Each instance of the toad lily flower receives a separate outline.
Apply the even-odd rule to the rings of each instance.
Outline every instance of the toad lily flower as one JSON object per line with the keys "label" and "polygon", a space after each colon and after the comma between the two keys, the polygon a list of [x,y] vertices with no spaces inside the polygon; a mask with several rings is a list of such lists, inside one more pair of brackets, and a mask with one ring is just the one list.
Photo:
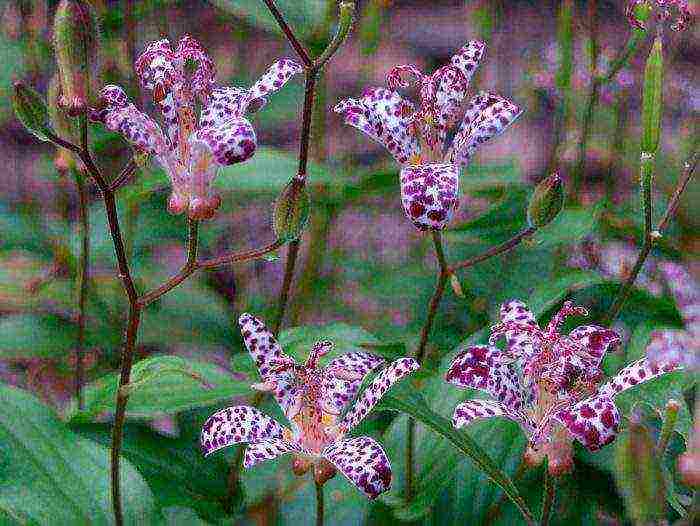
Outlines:
{"label": "toad lily flower", "polygon": [[[565,318],[574,315],[586,315],[586,310],[567,301],[544,329],[539,327],[532,312],[521,301],[513,300],[501,306],[501,322],[493,327],[489,345],[470,346],[455,357],[445,377],[447,381],[463,389],[474,388],[488,393],[494,400],[469,400],[458,405],[453,414],[453,426],[460,428],[478,419],[502,416],[517,422],[530,440],[526,460],[535,466],[548,456],[550,473],[556,475],[568,472],[573,466],[573,437],[590,450],[595,451],[613,441],[618,433],[621,417],[614,403],[615,395],[640,383],[676,369],[679,364],[672,362],[660,365],[643,358],[624,368],[607,383],[599,385],[602,378],[601,362],[606,352],[620,344],[620,338],[614,331],[594,325],[579,326],[568,334],[561,334],[560,330]],[[502,351],[493,345],[503,335],[506,341],[506,350]]]}
{"label": "toad lily flower", "polygon": [[[215,87],[215,66],[198,42],[189,36],[184,36],[174,51],[167,39],[151,43],[136,61],[135,69],[143,87],[152,92],[154,102],[160,107],[165,133],[155,121],[140,111],[129,100],[123,89],[114,85],[107,85],[100,91],[100,106],[92,111],[91,119],[104,123],[109,130],[117,131],[139,151],[153,155],[169,176],[173,189],[168,206],[170,213],[177,214],[187,212],[192,219],[207,219],[213,216],[221,201],[219,196],[213,193],[211,185],[221,167],[247,161],[254,153],[258,144],[251,122],[244,115],[249,111],[256,111],[266,104],[266,96],[279,89],[294,75],[303,70],[300,65],[289,59],[278,60],[250,89],[235,87]],[[202,105],[198,123],[195,108],[197,101]]]}
{"label": "toad lily flower", "polygon": [[248,443],[244,458],[244,467],[249,468],[263,461],[288,453],[296,454],[293,468],[296,474],[304,474],[313,464],[316,480],[322,483],[334,475],[337,469],[371,499],[391,488],[391,471],[389,460],[380,445],[370,437],[345,438],[346,434],[364,418],[394,383],[419,368],[418,362],[411,358],[401,358],[387,365],[363,392],[352,407],[347,408],[349,401],[355,397],[365,376],[386,363],[381,357],[362,352],[346,353],[334,359],[324,367],[319,367],[319,359],[331,350],[332,342],[319,340],[313,347],[305,364],[300,364],[284,353],[276,340],[261,320],[244,313],[239,320],[245,344],[257,366],[263,382],[253,385],[255,389],[271,392],[291,424],[291,428],[285,428],[253,407],[237,406],[221,410],[206,420],[201,433],[201,446],[205,456],[233,444]]}
{"label": "toad lily flower", "polygon": [[[424,75],[415,65],[397,65],[387,75],[387,88],[376,87],[367,89],[359,99],[349,98],[337,104],[333,111],[343,114],[346,123],[357,128],[387,148],[401,166],[400,178],[402,202],[405,212],[418,229],[441,230],[451,219],[458,204],[458,178],[460,168],[466,166],[479,145],[504,131],[522,113],[517,106],[498,95],[481,92],[467,103],[463,118],[451,145],[447,144],[448,130],[457,123],[470,80],[484,53],[485,43],[471,40],[453,56],[449,65],[443,66],[430,75]],[[417,84],[420,101],[418,108],[394,90],[410,86],[405,77],[413,77]]]}

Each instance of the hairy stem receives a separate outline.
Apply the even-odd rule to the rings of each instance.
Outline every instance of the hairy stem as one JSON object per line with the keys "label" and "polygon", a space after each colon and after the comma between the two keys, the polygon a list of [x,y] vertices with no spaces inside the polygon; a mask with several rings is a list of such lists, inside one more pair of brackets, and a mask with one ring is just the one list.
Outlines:
{"label": "hairy stem", "polygon": [[508,240],[500,245],[491,248],[480,254],[452,266],[447,270],[450,274],[455,272],[458,270],[468,268],[476,264],[484,261],[508,251],[514,248],[525,239],[533,235],[536,231],[535,227],[529,226],[524,229]]}
{"label": "hairy stem", "polygon": [[86,301],[89,286],[88,282],[89,277],[90,234],[88,208],[88,194],[83,175],[76,170],[74,175],[79,201],[78,212],[79,216],[81,243],[77,277],[78,303],[78,330],[76,352],[76,365],[75,386],[78,408],[82,410],[84,406],[83,386],[84,382],[84,362],[85,328],[86,321],[85,317]]}
{"label": "hairy stem", "polygon": [[540,525],[543,526],[548,526],[550,520],[553,507],[553,504],[556,492],[556,480],[550,476],[547,469],[545,469],[544,478],[544,489],[542,511]]}
{"label": "hairy stem", "polygon": [[608,313],[604,319],[604,324],[609,324],[616,319],[629,296],[632,288],[640,272],[656,241],[660,239],[670,219],[677,209],[682,194],[692,177],[697,166],[699,154],[695,152],[685,164],[673,195],[662,217],[655,230],[653,230],[652,223],[651,184],[653,173],[654,156],[643,152],[640,169],[645,226],[642,247],[632,270],[623,283]]}

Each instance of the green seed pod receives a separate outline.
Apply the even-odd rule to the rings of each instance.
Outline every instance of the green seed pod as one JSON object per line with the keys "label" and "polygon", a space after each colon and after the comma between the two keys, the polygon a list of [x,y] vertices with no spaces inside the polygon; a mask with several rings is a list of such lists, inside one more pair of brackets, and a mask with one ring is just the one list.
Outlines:
{"label": "green seed pod", "polygon": [[666,492],[661,464],[655,452],[655,445],[647,429],[633,417],[627,432],[620,438],[616,451],[616,474],[617,482],[625,501],[627,509],[636,524],[659,524],[665,517],[665,496]]}
{"label": "green seed pod", "polygon": [[90,71],[92,66],[96,63],[99,37],[97,19],[93,8],[87,1],[75,0],[61,0],[57,9],[54,22],[54,43],[62,93],[59,100],[60,106],[66,110],[70,116],[76,116],[85,112],[89,103]]}
{"label": "green seed pod", "polygon": [[310,200],[304,188],[298,179],[294,179],[287,184],[278,198],[275,204],[273,215],[273,228],[278,240],[285,242],[293,241],[299,238],[308,223],[310,214]]}
{"label": "green seed pod", "polygon": [[662,44],[660,37],[656,37],[646,63],[644,76],[642,118],[643,131],[641,149],[645,153],[655,154],[658,148],[661,130],[661,122],[663,107],[662,95],[663,81],[663,67]]}
{"label": "green seed pod", "polygon": [[14,84],[14,92],[12,100],[14,110],[17,117],[29,132],[42,141],[50,141],[50,136],[54,134],[50,124],[50,119],[47,106],[41,95],[31,88],[19,82]]}
{"label": "green seed pod", "polygon": [[559,174],[555,173],[540,182],[535,189],[529,203],[527,211],[528,224],[532,227],[539,228],[549,224],[556,217],[563,207],[564,199],[563,185]]}

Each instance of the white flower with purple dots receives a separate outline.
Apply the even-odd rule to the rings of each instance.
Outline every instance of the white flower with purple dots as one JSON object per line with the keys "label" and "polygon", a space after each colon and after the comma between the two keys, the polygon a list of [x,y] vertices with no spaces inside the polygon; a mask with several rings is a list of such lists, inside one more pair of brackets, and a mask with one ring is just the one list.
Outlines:
{"label": "white flower with purple dots", "polygon": [[[206,421],[202,429],[200,443],[205,456],[230,445],[247,443],[243,467],[249,468],[263,461],[288,453],[296,454],[293,466],[295,473],[302,474],[313,466],[316,479],[323,481],[339,471],[371,499],[391,488],[391,467],[385,452],[375,440],[369,437],[345,438],[346,434],[363,420],[384,394],[393,384],[419,368],[418,362],[411,358],[400,358],[387,365],[383,358],[364,352],[350,352],[333,359],[323,368],[318,361],[332,349],[333,343],[324,339],[314,345],[305,363],[301,364],[285,354],[274,337],[261,320],[248,314],[243,314],[239,321],[245,344],[259,371],[263,382],[253,385],[254,389],[272,393],[290,424],[288,429],[251,406],[234,406],[217,412]],[[357,395],[365,375],[384,366],[351,407],[346,407]]]}
{"label": "white flower with purple dots", "polygon": [[[461,122],[452,143],[448,146],[448,131],[457,124],[471,78],[485,51],[485,44],[480,41],[470,41],[452,58],[450,64],[440,68],[430,75],[424,75],[415,65],[397,65],[387,75],[387,88],[368,88],[359,99],[349,98],[338,103],[334,110],[343,115],[346,123],[357,128],[387,148],[401,166],[400,180],[403,209],[416,227],[422,230],[438,230],[444,228],[451,219],[458,205],[458,178],[460,168],[468,164],[478,145],[503,132],[521,113],[520,108],[501,96],[482,91],[468,102]],[[404,77],[413,77],[417,83],[420,100],[418,109],[394,90],[410,86]]]}
{"label": "white flower with purple dots", "polygon": [[[565,319],[573,315],[587,315],[586,310],[567,301],[544,329],[539,327],[533,314],[524,303],[514,300],[503,304],[500,311],[501,322],[493,327],[489,345],[470,346],[456,356],[445,376],[446,381],[464,389],[471,388],[487,392],[494,400],[469,400],[458,405],[453,414],[453,426],[460,428],[478,419],[501,416],[518,422],[530,441],[525,460],[532,464],[539,464],[546,456],[551,474],[565,473],[573,467],[572,439],[576,439],[592,452],[613,441],[618,433],[621,418],[613,400],[618,394],[638,384],[679,368],[676,360],[661,364],[644,358],[629,365],[607,382],[600,385],[602,377],[601,362],[606,353],[620,344],[620,337],[612,330],[594,325],[579,326],[568,334],[559,332]],[[494,345],[501,336],[505,338],[507,348],[503,351]]]}
{"label": "white flower with purple dots", "polygon": [[[243,162],[251,158],[257,147],[255,131],[245,114],[259,109],[266,104],[268,95],[279,89],[293,76],[302,71],[302,67],[292,60],[282,59],[274,63],[265,74],[250,88],[215,86],[216,66],[197,41],[186,34],[174,51],[166,38],[149,44],[135,63],[135,69],[143,87],[152,92],[154,102],[160,107],[164,129],[130,102],[122,87],[107,85],[100,91],[100,105],[91,112],[91,118],[118,132],[139,151],[153,155],[169,176],[173,188],[168,207],[172,214],[186,213],[193,219],[210,219],[221,204],[220,197],[214,193],[211,185],[221,167]],[[195,108],[198,101],[202,107],[198,122]],[[192,73],[188,74],[189,64],[195,65]]]}

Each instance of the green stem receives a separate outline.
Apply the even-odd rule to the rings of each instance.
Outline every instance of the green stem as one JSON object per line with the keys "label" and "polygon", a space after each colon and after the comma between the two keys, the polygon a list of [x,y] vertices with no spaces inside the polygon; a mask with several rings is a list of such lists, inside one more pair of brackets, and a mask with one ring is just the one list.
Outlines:
{"label": "green stem", "polygon": [[78,209],[80,226],[81,246],[78,267],[77,279],[78,301],[78,329],[76,353],[76,368],[75,385],[78,408],[82,410],[84,406],[83,386],[84,382],[84,355],[86,315],[86,301],[89,285],[90,230],[89,226],[88,197],[86,185],[83,176],[77,170],[73,170],[74,177],[79,199],[79,205]]}
{"label": "green stem", "polygon": [[680,407],[680,404],[675,400],[672,399],[667,402],[662,428],[657,445],[657,454],[662,458],[665,453],[676,424]]}
{"label": "green stem", "polygon": [[324,522],[324,501],[323,484],[315,481],[316,497],[316,526],[323,526]]}

